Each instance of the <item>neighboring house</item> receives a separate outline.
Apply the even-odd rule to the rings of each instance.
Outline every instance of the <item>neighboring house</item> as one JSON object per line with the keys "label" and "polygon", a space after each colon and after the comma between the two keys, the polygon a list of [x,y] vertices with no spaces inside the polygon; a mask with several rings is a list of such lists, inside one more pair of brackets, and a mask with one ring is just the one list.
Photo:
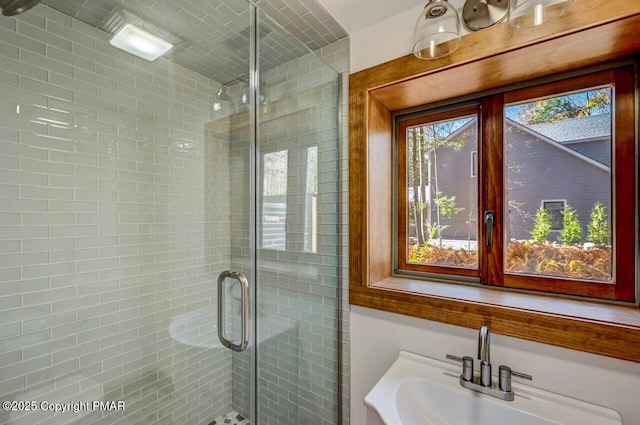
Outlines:
{"label": "neighboring house", "polygon": [[[561,229],[561,208],[567,204],[577,210],[585,239],[591,211],[596,202],[602,203],[610,214],[611,192],[611,119],[609,114],[604,114],[526,127],[510,119],[505,119],[505,176],[507,191],[504,196],[509,205],[510,225],[505,230],[508,238],[521,240],[530,239],[537,210],[541,205],[548,209],[554,219],[554,229],[549,236],[549,241],[555,241]],[[442,234],[445,239],[475,240],[478,215],[469,220],[471,212],[477,214],[477,193],[478,187],[475,142],[469,142],[458,153],[449,148],[440,149],[437,154],[440,191],[446,196],[456,196],[456,206],[465,209],[452,218],[441,220],[447,227]],[[476,134],[474,120],[448,137],[475,140]],[[428,215],[432,224],[435,214],[432,210]]]}

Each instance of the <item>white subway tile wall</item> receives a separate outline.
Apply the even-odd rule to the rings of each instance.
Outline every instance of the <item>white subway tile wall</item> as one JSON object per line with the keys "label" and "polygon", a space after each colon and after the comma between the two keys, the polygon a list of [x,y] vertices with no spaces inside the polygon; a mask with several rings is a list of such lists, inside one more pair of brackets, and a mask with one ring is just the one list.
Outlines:
{"label": "white subway tile wall", "polygon": [[[108,35],[41,4],[18,18],[0,18],[0,399],[5,400],[38,400],[52,402],[124,400],[126,410],[52,414],[48,412],[0,412],[0,424],[70,423],[81,418],[82,423],[206,424],[231,409],[231,353],[218,345],[210,324],[214,323],[215,283],[219,272],[231,266],[230,205],[220,199],[230,199],[230,140],[228,128],[214,123],[211,106],[220,84],[163,59],[150,63],[114,49],[107,42]],[[181,321],[188,315],[198,320]]]}
{"label": "white subway tile wall", "polygon": [[[0,392],[4,399],[23,400],[32,396],[46,401],[125,400],[125,411],[85,413],[83,423],[207,424],[233,407],[246,413],[249,392],[248,353],[233,356],[214,344],[215,284],[219,271],[230,268],[248,272],[248,117],[246,113],[235,114],[231,121],[216,119],[211,108],[221,84],[165,60],[149,63],[111,48],[104,33],[41,4],[27,14],[0,20],[0,315]],[[335,424],[339,414],[348,423],[348,378],[347,213],[346,189],[348,39],[322,48],[318,53],[343,75],[341,99],[335,73],[311,54],[264,73],[262,77],[270,108],[261,114],[261,149],[294,151],[318,146],[317,253],[303,253],[304,200],[292,196],[288,251],[262,251],[259,276],[261,424]],[[66,423],[78,419],[78,414],[51,416],[38,411],[29,415],[0,412],[0,423]],[[304,186],[305,167],[300,163],[289,174]],[[342,406],[339,410],[337,364],[342,363]],[[338,349],[338,308],[342,309],[342,358]],[[342,102],[342,139],[338,138],[337,103]],[[233,292],[226,311],[237,311]],[[246,86],[239,82],[230,89],[240,94]]]}
{"label": "white subway tile wall", "polygon": [[350,328],[349,279],[349,246],[348,242],[349,236],[348,156],[349,150],[348,142],[349,126],[348,115],[349,95],[350,43],[348,38],[344,38],[320,49],[317,53],[323,60],[341,74],[340,107],[339,121],[340,129],[340,151],[339,168],[340,186],[339,190],[340,198],[340,206],[339,210],[340,218],[339,246],[340,266],[340,284],[339,288],[340,294],[340,341],[341,345],[340,370],[341,374],[340,378],[341,394],[340,405],[341,425],[349,425],[350,417]]}

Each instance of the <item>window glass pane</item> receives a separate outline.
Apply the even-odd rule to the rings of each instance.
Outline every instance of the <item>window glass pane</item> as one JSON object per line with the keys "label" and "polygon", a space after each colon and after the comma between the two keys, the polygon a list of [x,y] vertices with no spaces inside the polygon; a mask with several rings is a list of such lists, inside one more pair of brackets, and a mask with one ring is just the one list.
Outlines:
{"label": "window glass pane", "polygon": [[308,252],[317,252],[317,206],[318,184],[318,146],[313,146],[306,149],[306,180],[305,213],[304,236],[304,250]]}
{"label": "window glass pane", "polygon": [[505,272],[552,276],[610,282],[612,278],[611,220],[612,192],[612,115],[611,111],[612,87],[591,90],[510,105],[505,108]]}
{"label": "window glass pane", "polygon": [[[477,151],[477,117],[472,116],[407,128],[407,210],[408,218],[407,241],[407,263],[473,268],[478,268],[477,239],[477,189],[478,185],[477,176],[469,172],[469,158],[478,159],[472,152]],[[472,170],[477,170],[477,164],[472,164]]]}
{"label": "window glass pane", "polygon": [[287,205],[288,163],[288,150],[282,150],[275,152],[267,153],[263,155],[263,165],[262,169],[263,175],[262,220],[262,248],[266,248],[280,250],[286,250],[286,227]]}

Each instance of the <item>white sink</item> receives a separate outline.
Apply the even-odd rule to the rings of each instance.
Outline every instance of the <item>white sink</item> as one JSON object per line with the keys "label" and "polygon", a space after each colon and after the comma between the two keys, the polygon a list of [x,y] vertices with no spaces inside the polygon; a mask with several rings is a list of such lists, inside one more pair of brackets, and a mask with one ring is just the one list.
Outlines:
{"label": "white sink", "polygon": [[406,352],[400,352],[397,360],[365,398],[365,404],[375,411],[385,425],[601,425],[622,425],[620,415],[613,410],[513,382],[515,401],[505,401],[463,388],[459,382],[461,367],[444,362]]}

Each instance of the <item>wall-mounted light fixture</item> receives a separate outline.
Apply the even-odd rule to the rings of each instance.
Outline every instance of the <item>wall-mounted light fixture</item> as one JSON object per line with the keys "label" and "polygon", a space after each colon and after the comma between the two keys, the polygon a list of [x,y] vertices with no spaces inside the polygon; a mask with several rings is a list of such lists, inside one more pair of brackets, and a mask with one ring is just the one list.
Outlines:
{"label": "wall-mounted light fixture", "polygon": [[7,16],[14,16],[24,12],[30,9],[36,5],[41,1],[39,0],[0,0],[0,9],[2,9],[2,15]]}
{"label": "wall-mounted light fixture", "polygon": [[[510,26],[515,29],[528,28],[550,22],[565,14],[574,4],[576,0],[466,0],[463,8],[462,19],[466,28],[472,31],[477,31],[503,21],[506,16]],[[413,46],[413,54],[420,59],[436,59],[450,54],[461,45],[460,24],[461,20],[455,8],[445,0],[429,0],[424,9],[420,13],[414,29]]]}
{"label": "wall-mounted light fixture", "polygon": [[173,47],[173,45],[158,37],[131,24],[126,24],[118,31],[112,37],[109,42],[113,46],[149,61],[153,61],[167,52]]}

